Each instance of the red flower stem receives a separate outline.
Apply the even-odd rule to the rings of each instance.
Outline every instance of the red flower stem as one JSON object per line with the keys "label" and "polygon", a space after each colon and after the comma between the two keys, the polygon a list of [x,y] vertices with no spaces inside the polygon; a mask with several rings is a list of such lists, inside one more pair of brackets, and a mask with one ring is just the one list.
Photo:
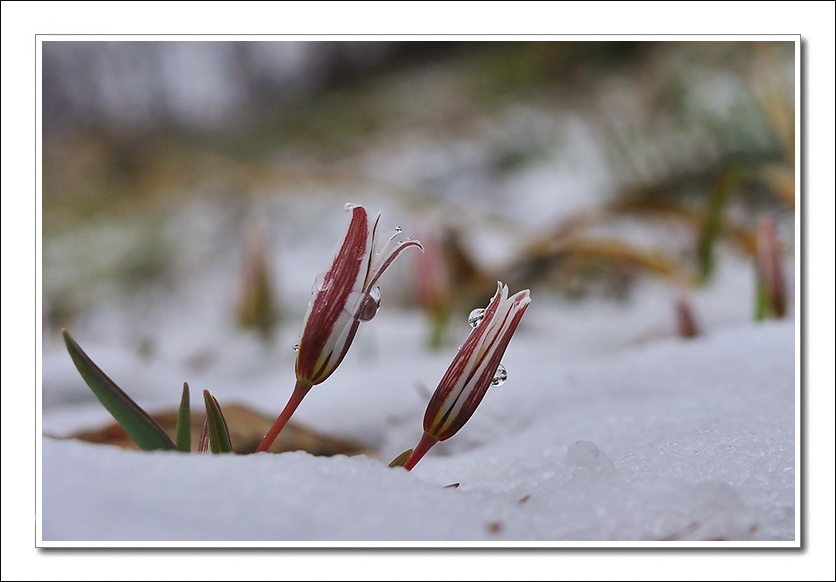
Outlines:
{"label": "red flower stem", "polygon": [[312,384],[297,380],[295,387],[285,407],[259,445],[255,452],[264,452],[269,448],[286,424],[312,386]]}
{"label": "red flower stem", "polygon": [[427,452],[432,446],[438,442],[436,438],[430,435],[425,432],[417,445],[403,466],[409,472]]}

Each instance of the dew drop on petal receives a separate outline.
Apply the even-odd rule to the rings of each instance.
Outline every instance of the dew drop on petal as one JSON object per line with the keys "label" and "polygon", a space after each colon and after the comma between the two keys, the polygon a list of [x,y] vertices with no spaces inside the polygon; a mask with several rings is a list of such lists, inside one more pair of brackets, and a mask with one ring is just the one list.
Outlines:
{"label": "dew drop on petal", "polygon": [[299,344],[297,343],[292,346],[293,351],[298,351],[299,347]]}
{"label": "dew drop on petal", "polygon": [[479,324],[484,318],[485,310],[484,308],[479,308],[472,310],[468,317],[468,323],[472,328],[476,328]]}
{"label": "dew drop on petal", "polygon": [[401,226],[396,226],[395,231],[397,233],[401,233],[403,230]]}
{"label": "dew drop on petal", "polygon": [[357,318],[361,321],[368,321],[374,318],[378,310],[380,302],[380,291],[379,287],[375,287],[370,293],[366,293],[359,308]]}
{"label": "dew drop on petal", "polygon": [[315,294],[330,287],[331,281],[329,280],[326,284],[326,274],[324,272],[317,275],[311,289],[311,295]]}
{"label": "dew drop on petal", "polygon": [[507,379],[507,372],[504,366],[500,364],[491,382],[491,386],[499,386],[503,384]]}

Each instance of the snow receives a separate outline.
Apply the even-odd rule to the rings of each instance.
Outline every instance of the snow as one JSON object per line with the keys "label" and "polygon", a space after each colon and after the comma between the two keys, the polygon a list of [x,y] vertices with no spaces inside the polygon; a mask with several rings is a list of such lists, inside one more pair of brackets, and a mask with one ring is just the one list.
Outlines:
{"label": "snow", "polygon": [[[692,347],[669,342],[614,361],[574,366],[547,375],[556,379],[538,387],[513,386],[480,409],[481,424],[474,422],[467,448],[442,457],[428,457],[409,474],[367,457],[316,458],[305,453],[218,457],[162,453],[144,454],[73,442],[44,441],[43,535],[45,541],[273,541],[284,542],[335,541],[467,541],[547,543],[554,540],[655,540],[697,526],[688,539],[791,540],[795,538],[795,452],[792,325],[782,324],[767,330],[734,330]],[[529,352],[515,365],[536,367],[546,355],[542,349]],[[558,389],[559,398],[548,397],[555,384],[570,384],[573,388]],[[445,490],[443,485],[460,481],[459,489]],[[501,524],[501,532],[490,532],[491,523]],[[721,354],[719,365],[705,366]]]}
{"label": "snow", "polygon": [[[304,452],[226,456],[139,452],[49,437],[43,437],[42,533],[44,546],[150,542],[303,546],[372,544],[421,545],[555,546],[573,542],[723,541],[794,547],[798,538],[797,416],[795,318],[757,323],[729,315],[725,324],[714,323],[698,338],[684,339],[672,334],[670,295],[664,285],[649,282],[637,301],[622,306],[602,301],[571,303],[536,295],[503,360],[510,377],[503,386],[492,388],[469,423],[450,440],[438,444],[411,472],[386,466],[398,453],[417,444],[427,397],[452,357],[453,346],[434,354],[422,348],[427,326],[420,315],[393,307],[362,326],[348,357],[329,380],[312,390],[293,419],[332,435],[357,437],[378,451],[376,455],[316,457]],[[223,403],[238,401],[277,415],[292,386],[292,352],[277,360],[274,351],[224,338],[232,347],[211,370],[190,381],[194,390],[207,388]],[[107,423],[107,413],[74,391],[83,389],[60,342],[45,344],[43,433],[57,436]],[[91,356],[128,391],[149,408],[175,405],[180,392],[159,387],[178,385],[172,357],[144,366],[135,352],[91,344],[76,336]],[[716,283],[736,292],[739,311],[745,314],[751,294],[744,281],[751,275],[738,264]],[[48,405],[52,377],[68,386]],[[450,332],[463,339],[469,329],[464,321]],[[720,293],[708,288],[707,299]]]}

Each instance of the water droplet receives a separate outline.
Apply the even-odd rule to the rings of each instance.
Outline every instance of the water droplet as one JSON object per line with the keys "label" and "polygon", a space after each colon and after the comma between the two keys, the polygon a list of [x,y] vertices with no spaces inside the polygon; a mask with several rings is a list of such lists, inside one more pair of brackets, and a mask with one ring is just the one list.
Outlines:
{"label": "water droplet", "polygon": [[481,308],[472,310],[468,317],[468,323],[472,328],[476,328],[479,324],[484,318],[485,313],[485,309]]}
{"label": "water droplet", "polygon": [[401,233],[403,230],[401,226],[396,226],[395,228],[395,232],[397,233]]}
{"label": "water droplet", "polygon": [[500,364],[491,382],[491,386],[499,386],[503,384],[507,379],[507,372],[504,366]]}
{"label": "water droplet", "polygon": [[299,347],[299,344],[297,343],[292,346],[293,351],[298,351]]}
{"label": "water droplet", "polygon": [[380,306],[380,287],[376,287],[370,291],[372,292],[366,294],[362,300],[357,316],[360,321],[368,321],[374,318]]}
{"label": "water droplet", "polygon": [[328,289],[331,285],[331,281],[329,278],[326,282],[326,273],[323,272],[317,275],[311,289],[311,293],[312,295],[324,290]]}

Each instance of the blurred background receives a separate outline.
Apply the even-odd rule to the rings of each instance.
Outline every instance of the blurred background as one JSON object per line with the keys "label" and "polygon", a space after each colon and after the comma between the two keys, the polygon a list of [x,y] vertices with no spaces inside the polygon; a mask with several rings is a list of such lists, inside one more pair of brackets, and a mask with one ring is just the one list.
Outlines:
{"label": "blurred background", "polygon": [[[67,326],[79,340],[126,348],[148,360],[175,353],[194,371],[207,370],[238,340],[290,358],[313,281],[325,269],[348,219],[342,206],[350,201],[381,212],[385,231],[398,226],[425,245],[426,253],[406,252],[383,278],[383,303],[414,315],[428,351],[461,343],[448,327],[492,296],[497,280],[568,305],[590,299],[629,304],[649,279],[672,289],[671,333],[692,337],[712,318],[704,309],[700,323],[688,309],[687,296],[711,285],[726,256],[753,281],[760,277],[756,259],[770,233],[782,260],[792,260],[795,250],[795,44],[791,42],[608,42],[277,41],[186,42],[43,42],[43,322],[45,351],[60,346],[60,329]],[[793,303],[747,297],[739,320],[785,316]]]}

